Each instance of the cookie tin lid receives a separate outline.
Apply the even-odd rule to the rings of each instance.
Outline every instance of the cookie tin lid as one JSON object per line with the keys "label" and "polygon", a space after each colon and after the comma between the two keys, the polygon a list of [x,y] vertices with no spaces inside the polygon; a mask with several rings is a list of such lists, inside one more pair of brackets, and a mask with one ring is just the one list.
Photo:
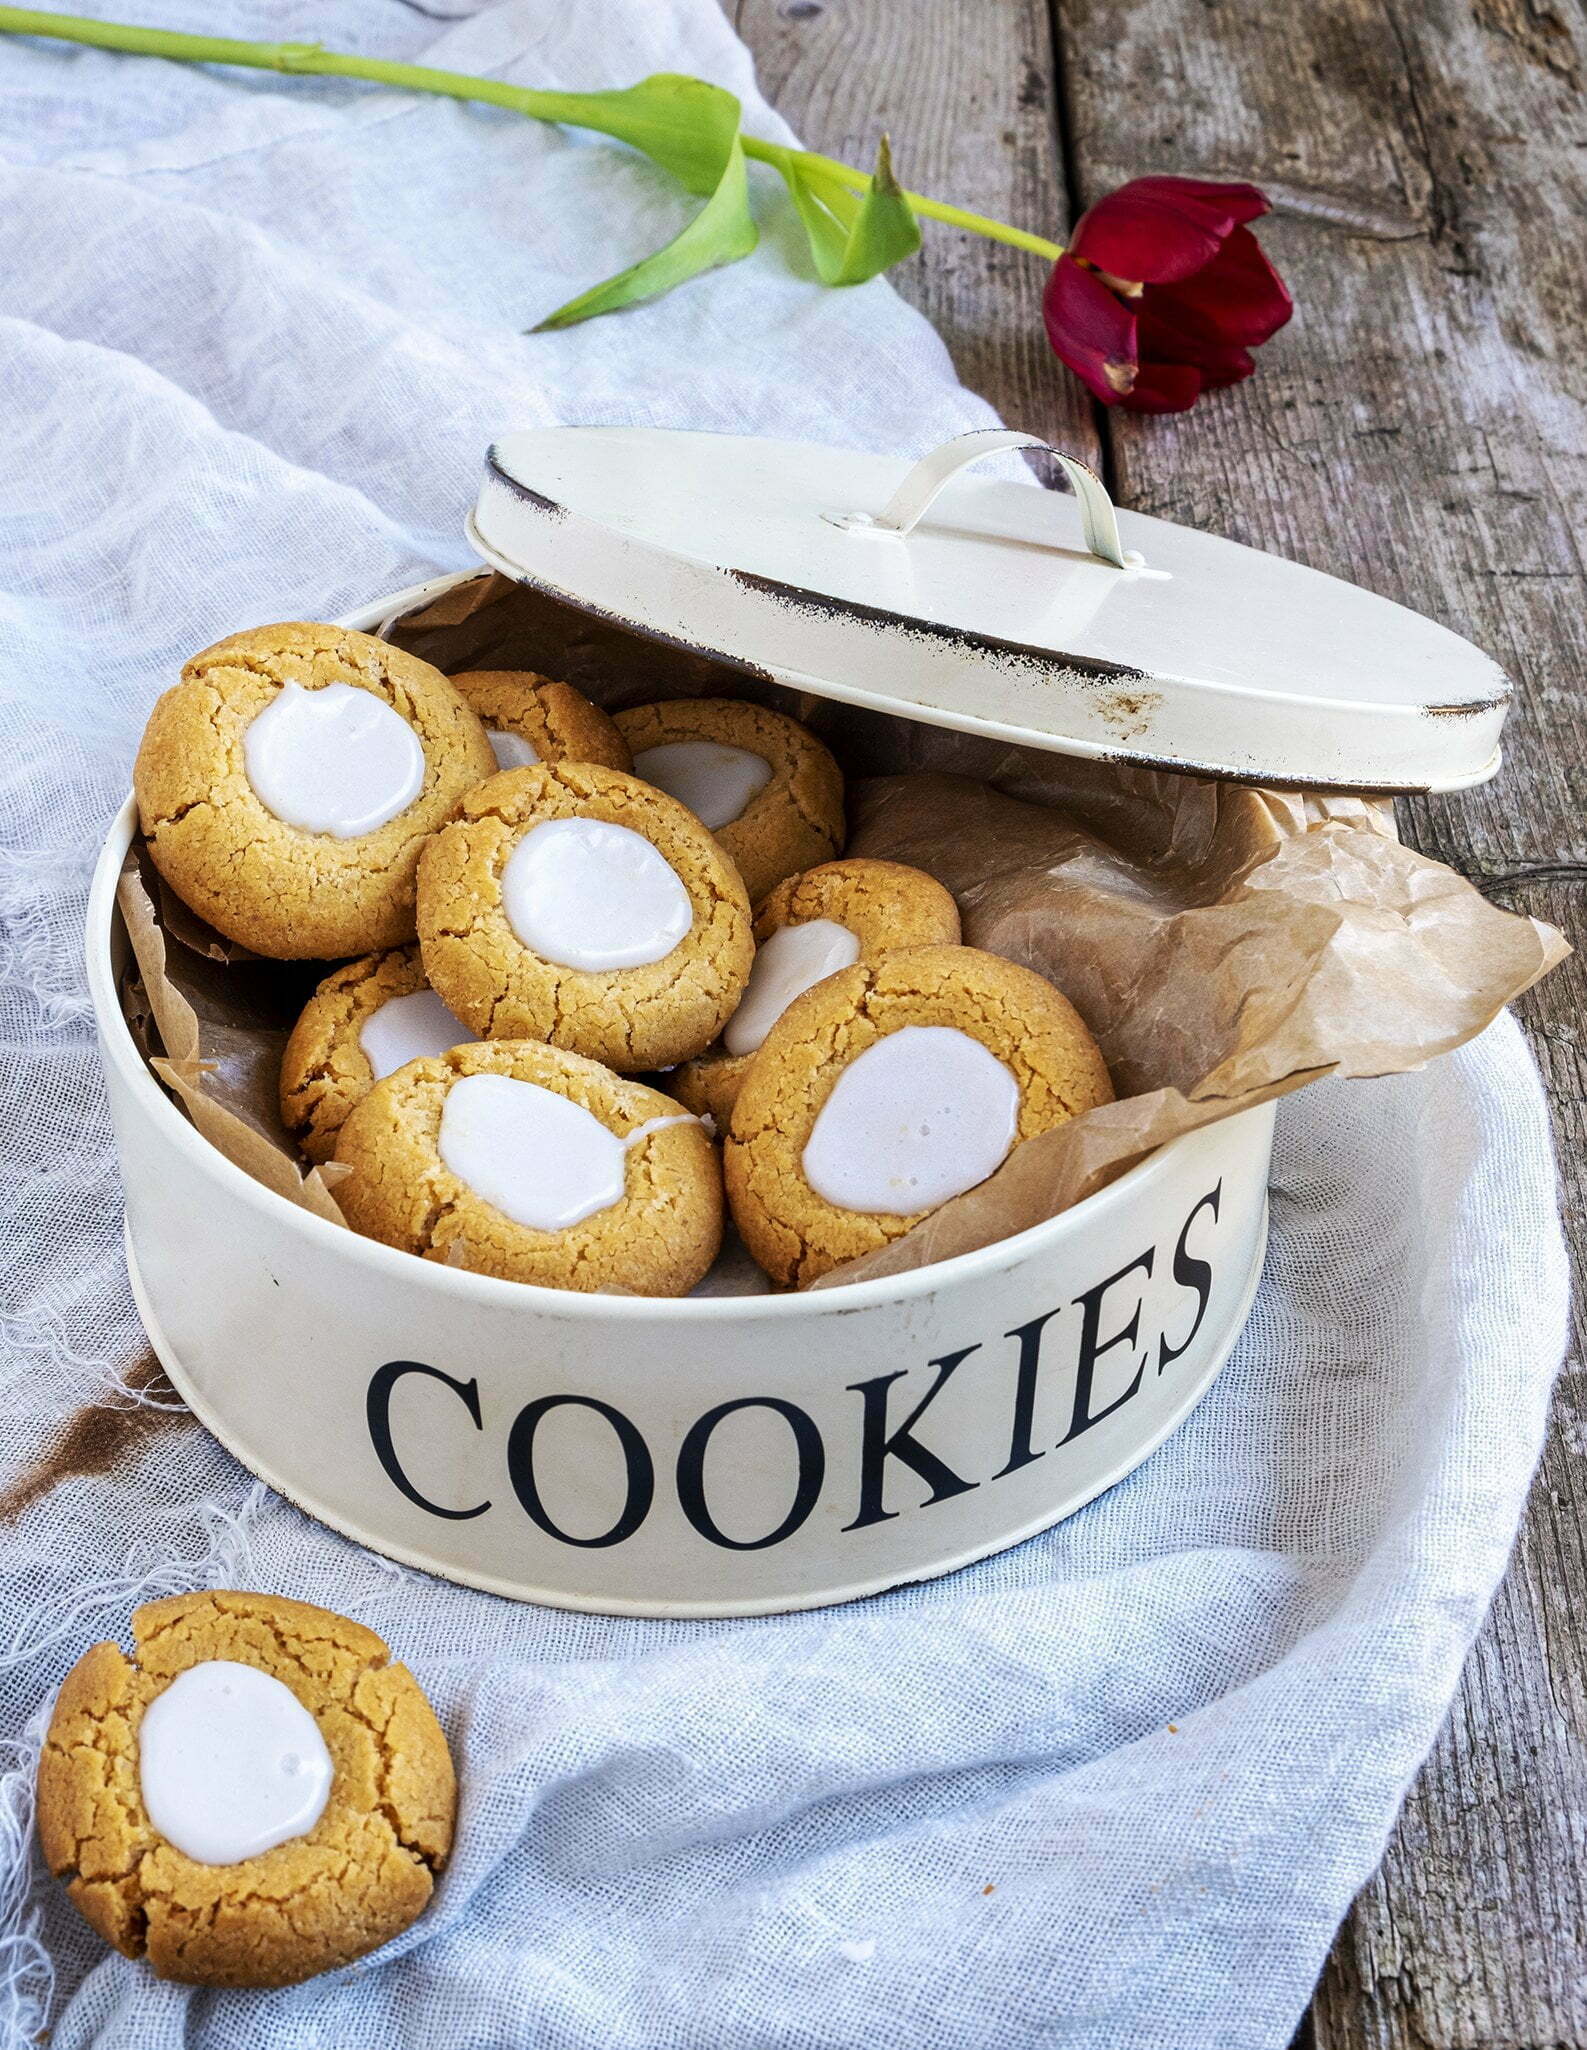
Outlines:
{"label": "cookie tin lid", "polygon": [[995,429],[961,436],[916,463],[856,451],[723,435],[622,427],[563,427],[510,434],[493,447],[468,534],[484,560],[508,575],[613,621],[797,689],[1023,745],[1259,782],[1375,790],[1454,790],[1493,775],[1511,686],[1491,659],[1457,634],[1379,595],[1269,553],[1115,506],[1086,466],[1052,449],[1076,495],[970,471],[983,455],[1047,445],[1023,433]]}

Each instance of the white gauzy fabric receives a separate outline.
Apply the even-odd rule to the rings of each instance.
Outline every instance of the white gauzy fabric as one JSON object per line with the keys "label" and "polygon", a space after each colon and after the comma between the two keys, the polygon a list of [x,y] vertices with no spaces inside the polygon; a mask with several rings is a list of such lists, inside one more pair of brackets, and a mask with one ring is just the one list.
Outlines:
{"label": "white gauzy fabric", "polygon": [[[1209,1399],[1143,1470],[1064,1526],[972,1571],[835,1612],[721,1624],[609,1621],[515,1606],[399,1570],[333,1536],[257,1486],[194,1424],[169,1425],[109,1472],[70,1479],[24,1509],[4,1544],[0,1693],[12,1771],[0,1811],[5,2041],[81,2046],[542,2046],[542,2050],[999,2050],[1280,2046],[1441,1716],[1513,1537],[1562,1344],[1564,1280],[1547,1125],[1534,1068],[1505,1021],[1418,1076],[1307,1090],[1281,1107],[1269,1268],[1249,1330]],[[468,557],[459,530],[493,432],[560,419],[734,428],[913,452],[991,416],[957,386],[936,337],[882,285],[831,293],[812,282],[781,194],[762,188],[763,251],[652,306],[553,337],[520,333],[564,297],[658,244],[693,203],[620,147],[434,99],[9,42],[0,47],[0,362],[5,390],[0,1080],[8,1098],[5,1458],[14,1473],[142,1350],[119,1249],[117,1185],[76,938],[94,841],[120,799],[143,714],[187,652],[245,622],[338,612]],[[461,1762],[463,1803],[456,1855],[430,1914],[377,1958],[302,1988],[268,1995],[194,1993],[104,1951],[29,1858],[27,1796],[44,1711],[67,1665],[149,1593],[228,1582],[283,1591],[352,1612],[386,1634],[436,1700]],[[707,74],[743,93],[753,127],[782,135],[713,0],[514,0],[512,5],[165,0],[136,12],[199,31],[313,39],[551,86],[616,85],[661,68]]]}

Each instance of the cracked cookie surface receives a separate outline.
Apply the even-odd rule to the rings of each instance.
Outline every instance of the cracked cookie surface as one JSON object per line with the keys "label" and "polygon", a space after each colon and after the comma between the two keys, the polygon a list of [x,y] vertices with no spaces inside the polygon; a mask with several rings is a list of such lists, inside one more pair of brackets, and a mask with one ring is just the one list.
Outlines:
{"label": "cracked cookie surface", "polygon": [[[953,896],[926,872],[900,863],[859,857],[823,864],[782,881],[757,908],[753,933],[758,947],[785,927],[822,920],[845,926],[859,943],[858,963],[872,963],[891,950],[926,945],[956,945],[960,938],[960,916]],[[756,1054],[732,1054],[720,1043],[696,1059],[681,1065],[668,1077],[668,1088],[690,1109],[710,1116],[725,1133],[737,1094]]]}
{"label": "cracked cookie surface", "polygon": [[1035,972],[978,949],[934,945],[888,954],[874,964],[856,963],[798,997],[772,1028],[738,1093],[725,1150],[726,1184],[734,1222],[754,1257],[778,1282],[804,1286],[837,1266],[899,1238],[926,1214],[900,1215],[843,1209],[822,1199],[806,1178],[802,1159],[819,1114],[843,1073],[865,1051],[904,1026],[952,1027],[983,1044],[1011,1072],[1019,1091],[1016,1144],[1059,1125],[1080,1112],[1113,1099],[1111,1081],[1092,1036],[1067,999]]}
{"label": "cracked cookie surface", "polygon": [[[590,1057],[623,1074],[666,1067],[696,1055],[713,1041],[743,992],[754,951],[748,902],[737,871],[692,812],[638,778],[595,765],[570,762],[506,771],[468,793],[457,820],[436,835],[424,851],[419,873],[418,919],[425,974],[442,999],[483,1039],[534,1039]],[[622,827],[652,843],[687,893],[693,923],[663,957],[629,967],[585,969],[561,965],[526,945],[509,918],[503,892],[503,874],[520,842],[540,824],[579,819]]]}
{"label": "cracked cookie surface", "polygon": [[[417,944],[363,957],[336,969],[320,983],[295,1024],[282,1057],[279,1090],[281,1117],[308,1159],[318,1165],[330,1160],[339,1132],[352,1108],[379,1079],[361,1042],[362,1029],[388,1002],[422,993],[429,988]],[[459,1025],[460,1042],[470,1035]]]}
{"label": "cracked cookie surface", "polygon": [[526,741],[540,762],[586,761],[627,772],[631,767],[630,751],[610,717],[571,685],[528,671],[470,671],[453,674],[450,680],[484,724],[488,732],[499,731]]}
{"label": "cracked cookie surface", "polygon": [[760,756],[770,767],[770,778],[736,817],[716,830],[716,837],[740,872],[753,905],[783,880],[840,853],[846,838],[843,776],[827,747],[797,721],[742,699],[671,699],[618,712],[615,725],[636,758],[649,750],[682,742],[710,742]]}
{"label": "cracked cookie surface", "polygon": [[[453,1839],[457,1782],[444,1735],[420,1686],[372,1631],[328,1610],[266,1594],[214,1591],[154,1601],[133,1611],[133,1657],[111,1642],[85,1651],[62,1685],[40,1758],[37,1825],[46,1860],[94,1930],[128,1957],[146,1957],[158,1976],[202,1985],[267,1987],[291,1984],[361,1956],[403,1931],[426,1906]],[[314,1719],[332,1759],[333,1777],[325,1808],[310,1831],[235,1865],[207,1865],[185,1856],[153,1829],[139,1785],[138,1733],[145,1710],[173,1679],[195,1665],[217,1658],[254,1666],[284,1684]]]}
{"label": "cracked cookie surface", "polygon": [[[334,1156],[353,1170],[337,1187],[338,1201],[353,1229],[424,1258],[503,1278],[568,1290],[666,1296],[685,1295],[708,1271],[720,1247],[724,1209],[717,1151],[701,1125],[668,1096],[579,1056],[537,1042],[497,1040],[409,1064],[373,1088],[346,1120]],[[563,1230],[541,1231],[515,1221],[447,1168],[439,1152],[439,1134],[448,1091],[461,1077],[498,1075],[539,1085],[579,1105],[628,1146],[622,1198]]]}
{"label": "cracked cookie surface", "polygon": [[[400,945],[413,939],[416,870],[422,843],[452,816],[465,793],[495,771],[495,757],[479,719],[439,670],[373,636],[328,625],[294,622],[240,632],[191,658],[178,682],[156,702],[140,744],[133,774],[141,824],[154,863],[180,898],[223,934],[272,959],[335,958]],[[264,804],[249,779],[243,748],[246,730],[289,683],[310,691],[339,683],[370,692],[411,726],[424,756],[423,784],[407,807],[370,832],[344,839],[287,824]]]}

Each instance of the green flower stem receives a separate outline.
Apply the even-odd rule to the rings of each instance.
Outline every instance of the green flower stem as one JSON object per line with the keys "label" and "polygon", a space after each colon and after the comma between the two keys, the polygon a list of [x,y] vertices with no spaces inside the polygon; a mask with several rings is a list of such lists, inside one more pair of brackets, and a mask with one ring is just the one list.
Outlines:
{"label": "green flower stem", "polygon": [[344,55],[305,43],[259,43],[105,22],[32,9],[0,7],[0,32],[32,35],[138,54],[160,56],[182,61],[235,65],[292,74],[351,77],[399,88],[500,105],[539,120],[578,123],[576,109],[586,101],[583,95],[514,86],[505,82],[403,63]]}
{"label": "green flower stem", "polygon": [[[1056,261],[1063,252],[1062,245],[991,218],[906,190],[903,197],[915,213]],[[792,149],[745,135],[741,144],[747,156],[780,166],[789,160],[798,164],[807,177],[819,182],[825,179],[854,191],[869,189],[872,175],[822,155]]]}
{"label": "green flower stem", "polygon": [[[501,81],[422,66],[335,53],[315,44],[252,42],[112,23],[33,9],[0,6],[0,33],[31,35],[136,54],[271,70],[288,74],[348,77],[407,90],[502,106],[531,118],[570,125],[590,125],[591,96],[516,86]],[[1061,245],[992,219],[912,192],[904,193],[908,205],[918,215],[1055,260],[1062,252]],[[806,175],[862,192],[870,186],[871,175],[822,156],[745,135],[741,142],[746,155],[779,167],[795,161]]]}

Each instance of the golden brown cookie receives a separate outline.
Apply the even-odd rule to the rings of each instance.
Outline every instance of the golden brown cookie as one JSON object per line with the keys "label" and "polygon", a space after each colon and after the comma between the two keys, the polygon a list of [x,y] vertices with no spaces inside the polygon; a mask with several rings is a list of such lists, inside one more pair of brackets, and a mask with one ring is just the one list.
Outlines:
{"label": "golden brown cookie", "polygon": [[578,1291],[670,1296],[686,1294],[708,1271],[721,1244],[723,1204],[717,1153],[700,1122],[667,1096],[576,1055],[537,1042],[498,1040],[412,1063],[373,1088],[350,1113],[334,1156],[353,1170],[337,1187],[338,1201],[354,1230],[425,1258],[507,1279]]}
{"label": "golden brown cookie", "polygon": [[312,1163],[329,1161],[348,1113],[376,1082],[410,1060],[470,1041],[475,1035],[448,1010],[426,981],[417,944],[361,958],[337,968],[320,983],[298,1019],[283,1054],[278,1094],[282,1119]]}
{"label": "golden brown cookie", "polygon": [[[424,1908],[452,1844],[456,1804],[455,1776],[445,1738],[419,1685],[373,1632],[333,1612],[277,1596],[217,1590],[159,1600],[133,1611],[133,1658],[112,1642],[94,1644],[66,1677],[56,1703],[38,1769],[38,1828],[46,1860],[92,1928],[128,1957],[146,1957],[158,1976],[201,1985],[266,1987],[291,1984],[360,1957],[404,1930]],[[177,1678],[211,1660],[254,1668],[283,1685],[316,1725],[332,1767],[328,1798],[312,1828],[239,1863],[202,1863],[159,1834],[146,1806],[140,1736],[146,1715]]]}
{"label": "golden brown cookie", "polygon": [[420,847],[456,810],[463,795],[494,771],[494,754],[476,715],[440,671],[378,638],[325,624],[289,623],[239,633],[195,656],[153,709],[136,758],[134,779],[141,824],[156,866],[183,901],[226,936],[272,958],[333,958],[399,945],[414,938],[414,886]]}
{"label": "golden brown cookie", "polygon": [[1011,1147],[1113,1097],[1106,1067],[1091,1035],[1067,999],[1035,972],[974,948],[936,946],[895,952],[835,974],[796,1000],[773,1027],[739,1090],[726,1149],[725,1174],[733,1217],[747,1246],[774,1279],[801,1285],[902,1235],[932,1209],[993,1173]]}
{"label": "golden brown cookie", "polygon": [[570,760],[592,762],[626,772],[632,767],[629,749],[607,714],[570,685],[526,671],[471,671],[454,674],[450,680],[484,723],[499,769]]}
{"label": "golden brown cookie", "polygon": [[784,879],[841,852],[846,836],[842,774],[827,748],[796,721],[746,701],[726,699],[678,699],[634,707],[616,714],[615,724],[634,756],[634,773],[677,797],[709,825],[742,874],[752,905]]}
{"label": "golden brown cookie", "polygon": [[470,792],[459,818],[431,841],[421,860],[418,915],[425,970],[434,989],[481,1038],[539,1039],[631,1073],[690,1059],[713,1041],[743,992],[753,954],[750,913],[742,882],[712,836],[686,808],[634,777],[591,764],[565,763],[507,771]]}
{"label": "golden brown cookie", "polygon": [[[783,881],[758,907],[754,928],[758,951],[744,999],[725,1029],[724,1041],[671,1073],[666,1086],[689,1108],[710,1116],[724,1132],[739,1089],[757,1050],[782,1009],[823,975],[858,962],[869,963],[896,949],[924,945],[957,945],[961,923],[953,895],[924,871],[891,861],[851,858],[819,866]],[[797,925],[815,928],[797,940],[773,942],[773,936]]]}

